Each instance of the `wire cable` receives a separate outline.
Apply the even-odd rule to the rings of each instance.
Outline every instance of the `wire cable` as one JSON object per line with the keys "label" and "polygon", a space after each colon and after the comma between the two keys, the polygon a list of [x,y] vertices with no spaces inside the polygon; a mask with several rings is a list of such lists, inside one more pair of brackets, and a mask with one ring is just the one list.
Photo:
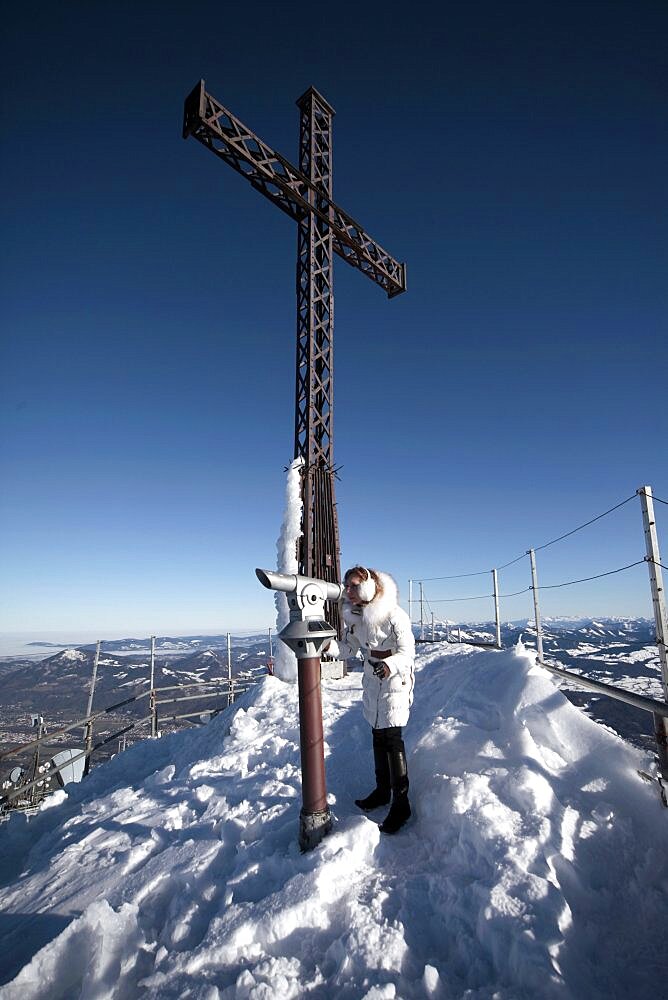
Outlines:
{"label": "wire cable", "polygon": [[475,600],[489,599],[493,598],[493,594],[487,594],[485,595],[478,595],[467,597],[458,598],[440,599],[433,600],[433,603],[452,603],[464,601]]}
{"label": "wire cable", "polygon": [[657,565],[664,569],[668,571],[668,567],[656,560],[646,557],[645,561],[652,564]]}
{"label": "wire cable", "polygon": [[566,533],[538,547],[534,548],[534,551],[539,551],[566,538],[580,530],[590,525],[625,505],[638,495],[635,493],[623,501],[614,506],[608,510]]}
{"label": "wire cable", "polygon": [[668,501],[662,499],[656,496],[653,496],[652,499],[656,501],[665,505],[668,505]]}
{"label": "wire cable", "polygon": [[485,571],[481,571],[474,573],[468,573],[432,578],[423,578],[415,582],[421,583],[438,581],[443,580],[458,579],[467,577],[471,577],[490,574],[490,569]]}
{"label": "wire cable", "polygon": [[499,571],[506,568],[518,562],[525,557],[527,553],[525,552],[509,562],[508,562],[497,568],[498,572]]}
{"label": "wire cable", "polygon": [[[539,585],[536,589],[539,591],[546,589],[554,589],[570,585],[586,582],[618,573],[642,564],[647,560],[643,559],[622,567],[604,573],[598,574],[594,576],[552,585]],[[534,589],[532,585],[529,589]]]}
{"label": "wire cable", "polygon": [[[567,532],[541,545],[534,548],[535,552],[539,551],[568,537],[608,515],[633,500],[639,494],[635,493],[609,509],[586,522]],[[431,582],[445,580],[467,578],[477,576],[486,575],[491,571],[487,570],[474,573],[468,573],[417,580],[414,582]],[[498,572],[518,562],[526,556],[529,552],[524,552],[512,560],[496,568]],[[664,501],[657,497],[653,498],[668,505],[668,502]]]}
{"label": "wire cable", "polygon": [[530,592],[532,588],[529,586],[522,590],[509,594],[502,594],[498,595],[499,599],[504,598],[508,598],[520,595],[526,593]]}

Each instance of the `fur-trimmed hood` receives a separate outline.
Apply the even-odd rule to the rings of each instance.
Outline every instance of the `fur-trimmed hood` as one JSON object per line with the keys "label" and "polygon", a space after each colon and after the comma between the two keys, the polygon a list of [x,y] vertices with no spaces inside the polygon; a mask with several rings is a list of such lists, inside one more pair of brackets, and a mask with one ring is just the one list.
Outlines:
{"label": "fur-trimmed hood", "polygon": [[387,619],[392,611],[398,606],[398,589],[395,580],[387,573],[376,571],[382,587],[382,593],[376,595],[369,604],[360,606],[352,604],[345,596],[342,607],[344,622],[350,623],[361,617],[367,626],[376,626]]}

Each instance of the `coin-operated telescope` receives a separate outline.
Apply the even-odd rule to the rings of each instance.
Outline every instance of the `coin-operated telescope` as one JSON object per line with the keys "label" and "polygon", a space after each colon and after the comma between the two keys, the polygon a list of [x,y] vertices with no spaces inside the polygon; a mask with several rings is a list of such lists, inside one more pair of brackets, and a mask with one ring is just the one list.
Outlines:
{"label": "coin-operated telescope", "polygon": [[340,584],[293,574],[282,574],[256,568],[256,576],[266,588],[286,592],[289,607],[290,621],[278,635],[295,654],[298,660],[320,655],[324,646],[336,637],[336,632],[324,617],[324,604],[326,600],[339,601],[345,588]]}
{"label": "coin-operated telescope", "polygon": [[336,636],[336,632],[324,618],[325,600],[337,601],[344,592],[343,585],[293,574],[282,574],[257,568],[256,575],[265,588],[286,592],[291,618],[278,637],[295,653],[298,661],[298,676],[302,781],[302,808],[300,812],[299,846],[304,851],[316,846],[333,825],[327,801],[326,791],[320,674],[321,670],[320,655],[324,647]]}

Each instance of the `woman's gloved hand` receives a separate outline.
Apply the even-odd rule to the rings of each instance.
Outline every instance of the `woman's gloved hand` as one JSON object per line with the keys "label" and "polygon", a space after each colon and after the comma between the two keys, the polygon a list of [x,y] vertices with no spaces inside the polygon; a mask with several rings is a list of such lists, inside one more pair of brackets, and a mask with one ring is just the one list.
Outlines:
{"label": "woman's gloved hand", "polygon": [[372,667],[374,675],[380,680],[389,677],[390,673],[389,667],[381,661],[375,661],[371,659],[369,661]]}

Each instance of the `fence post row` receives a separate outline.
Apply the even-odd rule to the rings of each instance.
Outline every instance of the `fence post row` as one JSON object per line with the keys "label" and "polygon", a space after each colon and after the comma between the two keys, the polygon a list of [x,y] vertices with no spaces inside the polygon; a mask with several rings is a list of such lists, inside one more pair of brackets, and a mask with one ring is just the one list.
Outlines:
{"label": "fence post row", "polygon": [[[668,701],[668,659],[665,641],[668,637],[668,623],[663,583],[659,545],[655,519],[652,491],[650,486],[646,485],[637,490],[640,496],[646,547],[646,558],[649,573],[656,633],[656,641],[659,653],[664,700]],[[660,771],[662,778],[668,779],[668,719],[655,713],[654,718],[655,735],[657,744]]]}
{"label": "fence post row", "polygon": [[[530,556],[531,576],[535,619],[537,654],[538,662],[556,675],[573,680],[576,684],[605,694],[622,702],[626,702],[651,713],[654,721],[654,733],[657,745],[660,782],[668,780],[668,618],[662,572],[662,566],[654,510],[654,503],[651,486],[645,485],[636,490],[636,494],[640,497],[644,530],[647,562],[650,580],[657,646],[660,660],[663,702],[643,696],[635,696],[613,685],[593,681],[564,669],[544,662],[542,624],[541,620],[535,550],[531,547],[526,554]],[[501,647],[498,577],[497,569],[492,569],[497,649]],[[423,586],[420,580],[420,618],[421,638],[424,638]],[[409,579],[409,613],[412,623],[412,592],[413,580]],[[661,794],[664,805],[668,806],[668,796],[663,784]],[[450,628],[446,621],[446,637],[450,641]],[[432,640],[434,637],[434,617],[432,612]],[[461,642],[461,630],[458,626],[458,637]]]}

